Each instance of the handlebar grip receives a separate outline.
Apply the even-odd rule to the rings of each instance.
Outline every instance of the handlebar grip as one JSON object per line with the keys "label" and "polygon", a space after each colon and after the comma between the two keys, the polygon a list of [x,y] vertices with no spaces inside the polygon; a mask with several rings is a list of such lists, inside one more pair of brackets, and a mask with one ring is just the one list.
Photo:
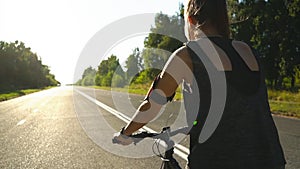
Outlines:
{"label": "handlebar grip", "polygon": [[143,132],[139,132],[141,133],[134,134],[129,137],[134,138],[140,138],[141,139],[149,137],[154,137],[160,134],[158,133],[153,133]]}
{"label": "handlebar grip", "polygon": [[115,138],[113,138],[112,141],[113,144],[116,144],[121,143]]}
{"label": "handlebar grip", "polygon": [[[143,139],[139,138],[132,138],[133,140],[133,142],[135,145]],[[112,141],[113,144],[118,144],[121,142],[117,140],[118,139],[113,138]]]}

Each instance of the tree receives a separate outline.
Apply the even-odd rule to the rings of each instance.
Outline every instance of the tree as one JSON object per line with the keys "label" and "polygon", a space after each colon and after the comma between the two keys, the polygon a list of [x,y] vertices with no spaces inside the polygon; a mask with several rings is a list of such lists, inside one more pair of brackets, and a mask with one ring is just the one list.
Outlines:
{"label": "tree", "polygon": [[143,61],[141,55],[141,51],[140,53],[139,48],[135,48],[133,51],[133,52],[127,59],[125,63],[126,63],[126,65],[125,67],[127,68],[126,75],[127,82],[129,82],[133,79],[132,78],[139,74],[140,71],[143,70]]}
{"label": "tree", "polygon": [[55,79],[55,76],[50,73],[50,69],[47,65],[43,65],[41,60],[37,55],[37,54],[32,52],[30,48],[26,47],[23,42],[16,41],[12,43],[8,43],[6,42],[0,41],[0,61],[1,59],[0,66],[0,92],[3,91],[23,89],[32,88],[40,88],[48,86],[55,86],[60,83]]}
{"label": "tree", "polygon": [[270,86],[277,88],[282,88],[284,79],[288,78],[291,84],[290,85],[292,88],[295,84],[295,80],[296,72],[299,71],[299,63],[300,65],[299,56],[300,56],[299,49],[300,46],[299,41],[300,36],[299,29],[300,22],[299,17],[300,5],[298,0],[293,1],[271,0],[228,0],[230,18],[233,22],[231,28],[233,37],[244,41],[252,45],[260,53],[263,66]]}
{"label": "tree", "polygon": [[146,72],[149,77],[149,79],[153,79],[160,71],[163,67],[163,66],[169,58],[172,52],[173,52],[184,44],[182,43],[187,41],[184,34],[184,30],[183,5],[181,5],[179,9],[179,13],[175,15],[171,16],[161,13],[157,14],[155,18],[155,26],[151,28],[151,33],[146,38],[144,42],[145,48],[142,53],[144,61]]}
{"label": "tree", "polygon": [[83,79],[88,76],[90,76],[94,77],[96,74],[96,70],[90,66],[88,68],[84,70],[84,72],[82,76],[82,80]]}
{"label": "tree", "polygon": [[79,85],[86,86],[91,86],[95,85],[96,71],[95,69],[90,66],[89,68],[88,66],[88,68],[84,70],[84,72],[82,76],[82,80],[81,78],[80,83]]}
{"label": "tree", "polygon": [[[119,87],[124,85],[125,83],[125,74],[121,66],[120,65],[119,60],[115,55],[111,55],[107,60],[103,60],[98,67],[98,69],[96,75],[96,85],[103,86],[112,86],[112,82],[113,78],[116,78],[119,79],[114,82],[119,82],[113,84]],[[120,84],[122,81],[122,85]]]}
{"label": "tree", "polygon": [[[300,71],[300,34],[299,30],[300,21],[299,17],[300,5],[300,0],[233,0],[228,0],[228,11],[231,23],[230,25],[232,38],[243,41],[249,44],[259,53],[263,69],[269,86],[279,89],[286,88],[291,88],[295,87],[295,83],[299,81]],[[160,72],[171,53],[181,46],[186,41],[184,33],[183,5],[181,5],[180,10],[176,15],[170,16],[160,13],[155,16],[155,24],[151,29],[151,33],[145,38],[143,51],[134,50],[132,55],[130,55],[126,62],[126,66],[127,70],[126,74],[127,80],[134,76],[133,81],[137,83],[146,83],[153,79]],[[106,84],[111,85],[111,79],[117,67],[120,67],[115,56],[110,59],[104,60],[98,68],[96,79],[97,85]],[[119,75],[125,79],[124,73],[123,69],[119,69]],[[144,64],[142,70],[140,64]],[[139,75],[133,75],[138,71]]]}

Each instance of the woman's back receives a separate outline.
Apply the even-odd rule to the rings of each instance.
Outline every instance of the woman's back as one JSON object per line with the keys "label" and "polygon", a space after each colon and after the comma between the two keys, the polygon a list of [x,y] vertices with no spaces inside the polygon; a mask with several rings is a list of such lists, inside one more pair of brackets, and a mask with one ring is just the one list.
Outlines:
{"label": "woman's back", "polygon": [[[192,129],[190,133],[190,147],[189,166],[192,168],[226,168],[245,169],[249,168],[266,169],[285,164],[282,149],[279,142],[278,134],[271,115],[268,103],[266,89],[263,75],[257,58],[249,47],[243,43],[219,37],[210,37],[209,40],[216,52],[209,51],[210,48],[198,42],[204,39],[187,42],[188,51],[193,64],[193,72],[197,85],[192,85],[192,87],[198,86],[199,91],[200,103],[191,104],[190,100],[198,100],[193,98],[194,93],[184,92],[185,101],[189,100],[188,104],[185,104],[188,113],[192,105],[200,105],[197,118],[197,123]],[[227,90],[226,93],[226,100],[223,115],[216,129],[209,139],[202,143],[198,142],[200,134],[206,121],[211,104],[212,92],[210,77],[208,69],[214,69],[217,71],[225,73]],[[199,45],[204,54],[199,56],[190,47],[196,44]],[[207,57],[214,66],[210,67],[204,64],[202,57]],[[216,57],[220,58],[221,62],[216,62]],[[211,53],[218,54],[215,56]],[[208,42],[208,39],[203,40]]]}

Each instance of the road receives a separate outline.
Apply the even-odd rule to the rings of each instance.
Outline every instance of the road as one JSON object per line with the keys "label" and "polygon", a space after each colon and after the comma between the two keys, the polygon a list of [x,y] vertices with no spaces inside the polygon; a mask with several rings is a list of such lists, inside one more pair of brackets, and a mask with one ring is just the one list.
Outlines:
{"label": "road", "polygon": [[[0,168],[90,168],[100,168],[137,169],[142,168],[146,169],[150,168],[152,169],[159,168],[161,163],[160,158],[156,157],[134,158],[130,158],[131,154],[119,156],[116,150],[126,154],[125,148],[108,143],[114,131],[125,125],[125,122],[117,118],[106,110],[98,106],[93,102],[77,92],[74,92],[72,87],[59,87],[21,97],[0,103],[0,129],[1,133],[0,142]],[[274,117],[275,122],[279,132],[281,142],[288,162],[287,169],[296,169],[300,168],[300,120],[278,117]],[[120,110],[127,116],[131,116],[133,111],[140,103],[142,97],[137,95],[126,95],[121,93],[87,89],[81,87],[79,90],[89,96],[115,109]],[[158,125],[165,125],[166,121],[161,121],[159,119],[148,126],[158,130]],[[167,113],[161,116],[161,120],[167,118],[170,124],[175,120],[176,115],[169,117],[171,115]],[[171,112],[180,106],[179,102],[173,102],[167,110]],[[185,161],[177,156],[181,165],[184,165]],[[183,139],[182,144],[186,146],[187,139]],[[104,123],[98,123],[101,119]],[[129,106],[129,102],[133,107]]]}

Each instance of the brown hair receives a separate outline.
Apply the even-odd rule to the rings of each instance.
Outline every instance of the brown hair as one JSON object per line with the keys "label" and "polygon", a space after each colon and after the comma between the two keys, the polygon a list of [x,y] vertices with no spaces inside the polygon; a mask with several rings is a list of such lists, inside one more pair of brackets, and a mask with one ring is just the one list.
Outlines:
{"label": "brown hair", "polygon": [[198,25],[202,25],[206,23],[208,21],[216,28],[219,34],[226,38],[229,38],[230,34],[229,27],[229,22],[228,17],[226,0],[189,0],[189,2],[187,8],[187,16],[192,17],[198,21],[197,23]]}

